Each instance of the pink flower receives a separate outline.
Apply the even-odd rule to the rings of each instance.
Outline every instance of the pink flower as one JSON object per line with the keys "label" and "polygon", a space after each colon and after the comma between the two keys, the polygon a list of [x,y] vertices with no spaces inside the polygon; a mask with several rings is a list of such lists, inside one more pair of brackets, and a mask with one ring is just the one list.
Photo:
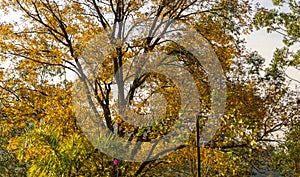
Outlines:
{"label": "pink flower", "polygon": [[113,161],[114,165],[117,165],[118,164],[118,160],[116,159]]}

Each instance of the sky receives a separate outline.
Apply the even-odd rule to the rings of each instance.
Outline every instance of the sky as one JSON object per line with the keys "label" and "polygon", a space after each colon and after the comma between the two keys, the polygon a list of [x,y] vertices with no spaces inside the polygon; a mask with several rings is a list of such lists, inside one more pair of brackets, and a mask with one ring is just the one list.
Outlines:
{"label": "sky", "polygon": [[[255,31],[250,34],[251,35],[244,36],[244,37],[246,41],[246,48],[253,51],[257,51],[265,60],[266,58],[266,63],[264,64],[268,65],[270,63],[276,48],[281,48],[284,46],[282,40],[282,36],[276,33],[267,33],[265,29]],[[295,79],[300,81],[300,71],[297,70],[290,67],[287,71],[287,75]],[[299,50],[300,46],[300,43],[292,48],[294,50]],[[295,88],[297,83],[292,81],[292,85],[293,89]],[[300,86],[298,82],[299,88],[300,90]]]}

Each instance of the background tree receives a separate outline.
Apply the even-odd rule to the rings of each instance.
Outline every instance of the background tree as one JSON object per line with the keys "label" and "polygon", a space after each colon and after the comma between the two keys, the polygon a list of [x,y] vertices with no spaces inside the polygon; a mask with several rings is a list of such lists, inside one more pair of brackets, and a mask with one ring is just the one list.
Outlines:
{"label": "background tree", "polygon": [[[293,46],[297,46],[299,43],[299,28],[299,2],[292,0],[277,0],[273,2],[275,8],[269,9],[262,8],[256,13],[255,20],[255,25],[257,29],[266,28],[269,33],[274,32],[281,34],[283,38],[283,42],[285,47],[281,48],[277,48],[273,56],[272,63],[268,70],[268,75],[273,78],[278,79],[285,79],[282,77],[289,77],[285,72],[288,67],[293,67],[298,70],[300,61],[299,58],[300,52],[298,49],[292,50]],[[291,78],[289,78],[299,83],[299,80]]]}
{"label": "background tree", "polygon": [[[279,1],[273,1],[274,8],[270,9],[265,9],[263,8],[258,11],[255,18],[255,26],[258,28],[266,28],[268,32],[275,32],[281,34],[283,38],[284,47],[276,49],[270,66],[267,70],[268,75],[271,79],[280,80],[283,85],[288,83],[283,81],[291,80],[298,85],[299,83],[299,79],[290,77],[286,74],[286,70],[290,67],[292,67],[299,71],[300,62],[299,58],[300,54],[300,49],[292,50],[300,43],[300,32],[299,15],[300,5],[298,1],[290,0],[281,0]],[[299,159],[297,154],[299,154],[299,141],[297,138],[299,135],[299,107],[297,104],[299,95],[297,90],[289,89],[289,100],[292,110],[288,111],[292,119],[287,123],[287,127],[284,132],[285,135],[284,142],[280,143],[272,160],[273,167],[278,168],[285,176],[299,176]]]}

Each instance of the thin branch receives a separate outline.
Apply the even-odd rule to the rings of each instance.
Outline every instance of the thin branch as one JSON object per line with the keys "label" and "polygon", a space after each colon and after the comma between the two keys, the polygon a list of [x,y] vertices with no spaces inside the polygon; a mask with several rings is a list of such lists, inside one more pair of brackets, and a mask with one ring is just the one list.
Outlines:
{"label": "thin branch", "polygon": [[25,59],[38,63],[45,65],[54,66],[58,66],[68,69],[72,71],[77,75],[80,77],[79,73],[77,71],[70,67],[66,66],[62,64],[54,63],[50,63],[37,60],[24,55],[18,53],[8,52],[7,53],[3,53],[3,54],[8,55],[12,55],[24,58]]}

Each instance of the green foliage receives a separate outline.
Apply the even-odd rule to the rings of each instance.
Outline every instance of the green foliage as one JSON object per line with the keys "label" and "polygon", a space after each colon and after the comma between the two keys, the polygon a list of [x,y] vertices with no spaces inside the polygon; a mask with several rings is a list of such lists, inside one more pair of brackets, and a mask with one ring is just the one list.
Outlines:
{"label": "green foliage", "polygon": [[300,174],[300,165],[299,161],[300,161],[299,155],[300,149],[300,142],[299,140],[300,136],[299,132],[300,130],[299,126],[299,122],[297,122],[297,125],[291,126],[291,130],[288,132],[286,137],[284,143],[281,143],[277,149],[277,152],[273,155],[271,164],[273,168],[279,169],[284,176],[299,176]]}
{"label": "green foliage", "polygon": [[[271,65],[266,71],[268,77],[273,79],[274,81],[279,80],[280,85],[285,84],[285,77],[287,76],[285,72],[288,67],[293,67],[299,70],[300,62],[299,58],[300,51],[299,49],[293,50],[291,48],[300,44],[300,6],[299,1],[291,0],[273,0],[273,3],[276,7],[276,9],[267,10],[269,9],[262,9],[258,11],[255,17],[255,26],[258,28],[266,28],[268,32],[276,32],[282,35],[283,39],[284,47],[275,51]],[[278,169],[286,176],[300,176],[300,171],[299,154],[300,150],[299,141],[299,107],[295,106],[297,99],[297,95],[290,90],[289,99],[291,101],[286,101],[289,106],[293,109],[290,111],[283,110],[289,114],[290,120],[286,122],[286,128],[284,132],[285,137],[283,142],[279,143],[279,145],[276,149],[276,151],[273,155],[271,163],[272,167]],[[299,83],[299,79],[294,79],[292,80]],[[284,11],[281,9],[288,9]]]}
{"label": "green foliage", "polygon": [[273,0],[273,4],[278,8],[268,9],[262,8],[256,13],[255,18],[254,24],[257,29],[266,28],[269,33],[274,32],[281,34],[283,38],[283,43],[287,46],[280,49],[278,47],[275,53],[274,52],[273,59],[271,65],[267,70],[267,72],[272,78],[277,79],[283,80],[283,77],[285,77],[285,72],[286,68],[291,66],[299,69],[300,59],[299,55],[300,51],[299,49],[291,50],[291,47],[299,45],[300,39],[300,15],[299,10],[300,12],[300,6],[299,1],[291,0]]}

